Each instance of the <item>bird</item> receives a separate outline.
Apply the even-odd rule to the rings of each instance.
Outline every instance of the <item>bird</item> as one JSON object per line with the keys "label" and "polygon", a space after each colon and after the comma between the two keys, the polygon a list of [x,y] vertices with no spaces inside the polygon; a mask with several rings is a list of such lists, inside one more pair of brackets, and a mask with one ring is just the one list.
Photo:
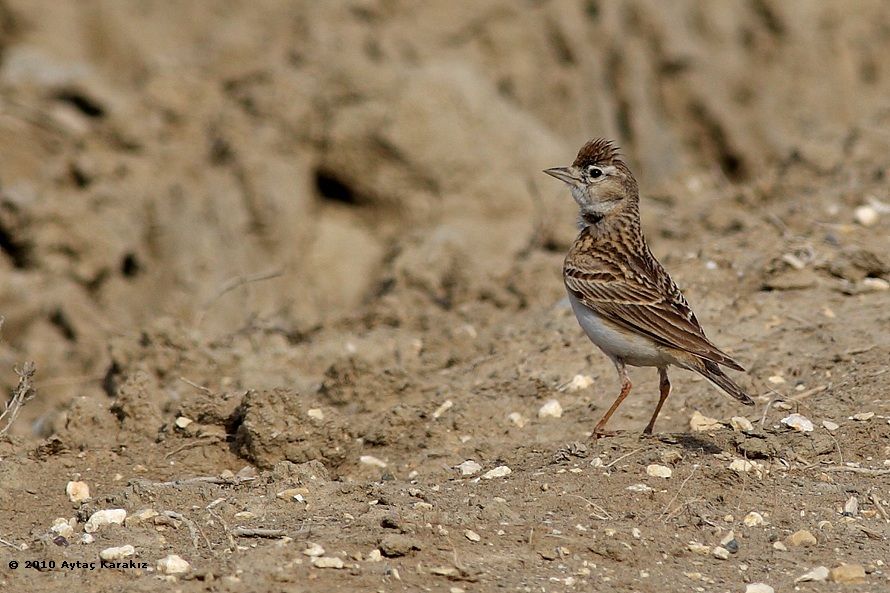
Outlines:
{"label": "bird", "polygon": [[643,435],[652,435],[657,417],[672,390],[667,368],[674,366],[699,373],[730,396],[746,405],[755,404],[750,396],[722,370],[720,366],[744,372],[742,365],[709,341],[689,304],[672,278],[651,252],[641,229],[638,183],[615,144],[603,137],[588,141],[582,146],[571,166],[550,168],[543,172],[567,184],[579,209],[578,224],[580,231],[564,260],[563,279],[574,314],[586,335],[615,364],[621,383],[620,393],[594,429],[593,438],[617,434],[604,430],[607,422],[632,390],[626,366],[658,368],[660,397]]}

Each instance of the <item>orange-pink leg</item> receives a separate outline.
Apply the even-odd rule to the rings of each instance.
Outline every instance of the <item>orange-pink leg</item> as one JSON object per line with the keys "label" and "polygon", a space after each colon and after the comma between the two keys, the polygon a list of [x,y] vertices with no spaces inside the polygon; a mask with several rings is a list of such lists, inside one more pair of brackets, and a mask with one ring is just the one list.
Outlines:
{"label": "orange-pink leg", "polygon": [[618,408],[631,391],[632,385],[627,375],[624,363],[620,361],[616,361],[615,363],[622,382],[621,391],[609,409],[595,427],[593,436],[595,439],[604,436],[611,436],[604,429],[605,425],[613,414]]}
{"label": "orange-pink leg", "polygon": [[671,385],[668,377],[666,368],[659,368],[660,384],[660,398],[656,407],[653,415],[643,432],[644,435],[651,435],[653,431],[655,423],[665,401],[671,393]]}

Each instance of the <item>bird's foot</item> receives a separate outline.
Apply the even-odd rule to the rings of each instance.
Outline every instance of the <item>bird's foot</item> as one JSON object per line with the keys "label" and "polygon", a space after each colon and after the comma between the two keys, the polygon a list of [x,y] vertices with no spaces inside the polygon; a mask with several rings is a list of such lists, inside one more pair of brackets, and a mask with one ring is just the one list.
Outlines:
{"label": "bird's foot", "polygon": [[626,433],[626,431],[620,430],[613,430],[595,429],[593,433],[591,438],[595,441],[601,438],[612,437],[619,436]]}

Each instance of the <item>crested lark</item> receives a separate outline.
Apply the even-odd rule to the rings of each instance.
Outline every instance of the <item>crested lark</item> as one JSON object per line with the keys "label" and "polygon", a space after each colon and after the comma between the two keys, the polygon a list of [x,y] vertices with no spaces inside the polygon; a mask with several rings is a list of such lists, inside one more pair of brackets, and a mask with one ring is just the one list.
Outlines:
{"label": "crested lark", "polygon": [[660,375],[660,399],[643,434],[651,434],[657,417],[671,389],[667,369],[670,364],[698,372],[735,399],[752,406],[752,399],[720,369],[720,365],[742,371],[742,367],[708,339],[680,290],[650,251],[641,230],[638,185],[633,175],[611,142],[598,138],[584,145],[571,166],[548,169],[544,172],[566,183],[579,207],[580,233],[565,259],[563,270],[564,281],[573,310],[584,332],[615,364],[622,383],[619,395],[595,428],[594,437],[605,435],[605,424],[632,389],[625,365],[657,367]]}

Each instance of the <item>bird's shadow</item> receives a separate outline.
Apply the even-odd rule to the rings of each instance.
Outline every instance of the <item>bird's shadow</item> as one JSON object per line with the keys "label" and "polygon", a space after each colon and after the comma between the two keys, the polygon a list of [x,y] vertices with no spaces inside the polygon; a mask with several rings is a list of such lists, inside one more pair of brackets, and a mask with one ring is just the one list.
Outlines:
{"label": "bird's shadow", "polygon": [[712,454],[716,454],[724,451],[714,441],[703,439],[695,435],[687,433],[677,433],[666,435],[658,435],[658,440],[667,444],[673,444],[678,445],[687,450]]}

